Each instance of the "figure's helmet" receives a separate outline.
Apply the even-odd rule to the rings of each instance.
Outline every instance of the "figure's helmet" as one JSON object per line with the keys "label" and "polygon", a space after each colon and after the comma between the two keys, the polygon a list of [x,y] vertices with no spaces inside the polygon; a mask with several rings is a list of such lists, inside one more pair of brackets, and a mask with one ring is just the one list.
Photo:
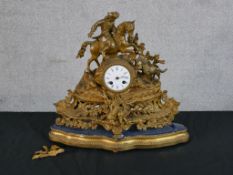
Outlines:
{"label": "figure's helmet", "polygon": [[108,12],[106,16],[104,17],[107,18],[111,18],[115,19],[119,17],[119,13],[117,12]]}

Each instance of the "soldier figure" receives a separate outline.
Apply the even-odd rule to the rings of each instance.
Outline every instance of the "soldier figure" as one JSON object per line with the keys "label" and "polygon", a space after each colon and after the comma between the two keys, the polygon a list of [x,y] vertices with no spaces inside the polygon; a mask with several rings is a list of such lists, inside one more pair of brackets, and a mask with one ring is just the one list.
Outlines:
{"label": "soldier figure", "polygon": [[[116,31],[116,27],[114,23],[117,18],[119,17],[119,13],[117,12],[110,12],[104,17],[105,18],[98,21],[91,27],[91,31],[88,33],[88,37],[93,38],[98,38],[103,37],[103,40],[106,41],[105,46],[103,49],[103,52],[107,50],[110,47],[114,47],[115,43],[113,36]],[[97,29],[99,26],[101,29],[101,33],[100,35],[96,37],[92,37],[93,34]]]}

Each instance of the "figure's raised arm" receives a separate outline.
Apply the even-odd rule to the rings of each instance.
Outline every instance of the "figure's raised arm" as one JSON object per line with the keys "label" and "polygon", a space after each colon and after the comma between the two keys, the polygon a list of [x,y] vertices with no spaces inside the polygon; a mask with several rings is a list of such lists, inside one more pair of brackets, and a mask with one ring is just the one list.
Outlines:
{"label": "figure's raised arm", "polygon": [[98,21],[93,25],[92,24],[91,30],[88,34],[88,36],[90,39],[95,31],[96,31],[97,27],[101,25],[104,21],[104,19],[102,19]]}

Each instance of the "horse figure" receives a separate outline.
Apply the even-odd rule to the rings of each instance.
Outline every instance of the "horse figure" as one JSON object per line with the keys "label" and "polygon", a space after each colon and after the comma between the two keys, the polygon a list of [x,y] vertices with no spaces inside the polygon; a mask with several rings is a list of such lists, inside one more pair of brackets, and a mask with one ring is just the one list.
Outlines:
{"label": "horse figure", "polygon": [[127,21],[122,23],[117,26],[116,31],[113,35],[113,37],[114,41],[110,41],[105,38],[105,37],[101,35],[95,38],[97,40],[91,41],[87,41],[83,43],[77,55],[77,59],[83,57],[87,46],[90,45],[90,48],[91,56],[88,61],[87,66],[87,70],[90,71],[90,65],[94,60],[99,67],[100,63],[98,61],[98,57],[102,54],[104,60],[105,55],[113,55],[119,53],[117,52],[128,53],[133,53],[137,50],[137,46],[133,43],[126,39],[126,34],[127,34],[129,39],[134,37],[133,35],[135,26],[134,21]]}

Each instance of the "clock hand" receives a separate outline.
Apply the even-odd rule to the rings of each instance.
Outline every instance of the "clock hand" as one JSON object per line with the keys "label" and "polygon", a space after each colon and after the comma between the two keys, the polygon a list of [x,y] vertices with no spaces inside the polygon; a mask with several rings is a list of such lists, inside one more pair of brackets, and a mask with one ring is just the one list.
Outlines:
{"label": "clock hand", "polygon": [[119,78],[128,79],[128,77],[126,76],[122,76]]}

